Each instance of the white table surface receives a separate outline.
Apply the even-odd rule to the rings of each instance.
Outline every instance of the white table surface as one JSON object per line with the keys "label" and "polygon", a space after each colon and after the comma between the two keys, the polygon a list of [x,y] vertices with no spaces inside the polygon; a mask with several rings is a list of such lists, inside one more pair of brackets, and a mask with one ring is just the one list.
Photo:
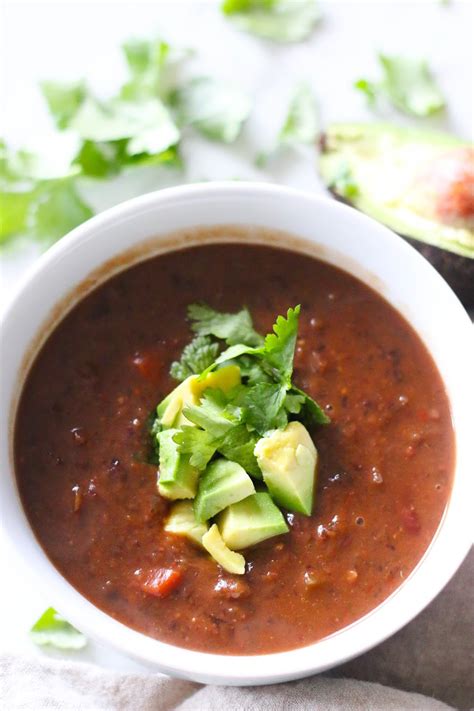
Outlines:
{"label": "white table surface", "polygon": [[[82,76],[93,78],[92,86],[107,95],[113,93],[125,73],[119,49],[120,42],[132,36],[145,37],[162,36],[174,45],[197,48],[199,57],[192,61],[197,72],[230,80],[248,91],[255,105],[241,138],[231,148],[212,143],[193,135],[187,135],[182,149],[187,166],[184,174],[146,170],[112,180],[106,185],[91,182],[85,193],[98,211],[132,196],[169,185],[205,179],[243,179],[272,181],[319,192],[325,192],[315,172],[315,156],[311,149],[280,155],[270,162],[264,172],[255,167],[252,160],[265,146],[269,148],[283,118],[292,88],[302,79],[312,86],[320,104],[322,124],[337,120],[355,121],[377,118],[365,108],[363,97],[351,87],[357,77],[377,77],[376,51],[427,57],[449,104],[445,117],[421,121],[417,124],[450,130],[469,139],[474,125],[472,32],[473,6],[469,0],[453,0],[448,5],[436,0],[386,2],[382,0],[320,1],[324,17],[308,41],[281,47],[239,32],[223,19],[214,0],[103,2],[59,0],[55,2],[6,0],[1,17],[0,64],[2,82],[0,86],[0,132],[16,145],[45,146],[53,129],[36,85],[39,79],[73,80]],[[0,535],[0,552],[4,561],[0,595],[0,650],[62,656],[60,652],[39,650],[29,641],[28,628],[49,604],[47,594],[39,591],[29,571],[20,569]],[[39,252],[33,245],[19,252],[0,255],[0,298],[3,309]],[[91,661],[105,667],[129,671],[144,669],[124,656],[91,642],[85,650],[71,654],[76,659]],[[399,114],[383,113],[379,118],[411,123]]]}

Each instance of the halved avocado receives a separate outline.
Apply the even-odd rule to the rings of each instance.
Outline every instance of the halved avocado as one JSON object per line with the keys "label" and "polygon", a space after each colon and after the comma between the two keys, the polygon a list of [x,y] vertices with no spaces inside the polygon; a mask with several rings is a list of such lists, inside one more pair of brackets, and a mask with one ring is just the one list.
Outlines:
{"label": "halved avocado", "polygon": [[447,134],[386,124],[332,124],[323,136],[319,166],[322,179],[334,195],[381,222],[403,236],[429,260],[449,283],[466,305],[474,304],[474,145]]}

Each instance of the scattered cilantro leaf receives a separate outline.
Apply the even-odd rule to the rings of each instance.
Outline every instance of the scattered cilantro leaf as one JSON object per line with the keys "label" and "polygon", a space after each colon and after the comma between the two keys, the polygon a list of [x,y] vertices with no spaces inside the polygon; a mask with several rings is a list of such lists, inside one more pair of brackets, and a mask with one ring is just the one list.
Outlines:
{"label": "scattered cilantro leaf", "polygon": [[[251,316],[247,308],[245,308],[235,314],[225,313],[221,313],[204,304],[193,304],[188,307],[188,318],[192,321],[191,326],[192,330],[199,335],[212,335],[220,339],[225,340],[228,345],[233,346],[260,346],[263,342],[263,338],[254,330]],[[237,357],[235,354],[230,357]]]}
{"label": "scattered cilantro leaf", "polygon": [[18,235],[28,236],[48,244],[59,238],[85,220],[92,216],[93,212],[78,193],[72,170],[62,166],[63,176],[52,179],[39,179],[40,174],[47,175],[48,171],[60,173],[61,169],[53,165],[45,166],[43,158],[26,151],[10,152],[3,142],[0,147],[0,205],[2,217],[0,221],[0,242],[4,244]]}
{"label": "scattered cilantro leaf", "polygon": [[319,113],[315,98],[311,90],[308,86],[303,84],[297,88],[291,100],[285,121],[280,131],[278,139],[280,145],[313,144],[317,139],[319,132]]}
{"label": "scattered cilantro leaf", "polygon": [[126,155],[134,155],[142,153],[156,154],[160,153],[178,142],[180,136],[179,131],[173,122],[168,111],[159,99],[151,98],[132,102],[119,99],[112,99],[107,102],[100,102],[89,97],[83,104],[70,124],[80,137],[86,140],[98,142],[116,141],[120,139],[129,139],[126,148]]}
{"label": "scattered cilantro leaf", "polygon": [[264,355],[266,360],[273,369],[276,377],[289,388],[291,384],[291,378],[293,370],[293,361],[297,335],[300,310],[299,305],[294,308],[289,308],[286,317],[279,315],[273,327],[273,333],[268,334],[265,339],[265,351]]}
{"label": "scattered cilantro leaf", "polygon": [[126,140],[103,142],[84,140],[80,149],[73,162],[79,166],[83,174],[89,176],[96,178],[103,178],[113,176],[119,174],[126,159]]}
{"label": "scattered cilantro leaf", "polygon": [[184,348],[180,360],[172,363],[170,369],[171,376],[181,382],[191,375],[200,373],[210,366],[215,360],[219,351],[219,345],[211,340],[209,336],[197,336]]}
{"label": "scattered cilantro leaf", "polygon": [[282,43],[295,42],[302,40],[309,36],[320,16],[316,0],[224,0],[221,6],[222,11],[238,28],[256,35],[260,37]]}
{"label": "scattered cilantro leaf", "polygon": [[86,637],[75,628],[58,613],[52,608],[48,608],[33,626],[30,631],[30,637],[34,643],[41,646],[48,645],[65,650],[78,650],[84,648],[87,643]]}
{"label": "scattered cilantro leaf", "polygon": [[154,40],[132,39],[123,44],[122,48],[126,61],[131,73],[131,79],[121,88],[121,98],[128,100],[133,100],[150,97],[158,97],[167,103],[169,94],[177,82],[176,72],[181,62],[190,54],[189,50],[181,50],[174,48],[165,41],[159,38]]}
{"label": "scattered cilantro leaf", "polygon": [[251,105],[249,99],[242,91],[225,83],[206,77],[193,79],[177,90],[171,96],[171,102],[175,109],[178,122],[181,126],[192,125],[207,138],[231,144],[238,136],[244,122],[249,116]]}
{"label": "scattered cilantro leaf", "polygon": [[29,217],[30,221],[29,228],[37,238],[48,243],[55,241],[89,218],[94,214],[92,210],[83,200],[77,190],[73,181],[69,180],[59,181],[46,182],[39,188],[37,200],[32,204]]}
{"label": "scattered cilantro leaf", "polygon": [[377,83],[364,79],[359,79],[355,84],[355,88],[361,91],[368,97],[370,105],[374,105],[379,96],[384,96],[398,109],[404,113],[418,117],[427,117],[445,108],[445,100],[438,87],[426,61],[407,57],[379,54],[378,58],[383,74],[382,79]]}
{"label": "scattered cilantro leaf", "polygon": [[377,96],[379,91],[379,87],[376,83],[366,79],[358,79],[354,84],[354,88],[355,88],[365,94],[368,104],[372,107],[376,104]]}
{"label": "scattered cilantro leaf", "polygon": [[183,425],[178,433],[174,435],[173,439],[179,446],[179,451],[190,456],[190,464],[200,470],[204,470],[208,463],[214,455],[217,449],[215,439],[205,430],[189,425]]}
{"label": "scattered cilantro leaf", "polygon": [[67,127],[77,112],[87,96],[87,89],[85,83],[82,81],[68,84],[51,81],[43,81],[40,85],[41,90],[46,101],[50,112],[54,118],[58,128],[63,129]]}
{"label": "scattered cilantro leaf", "polygon": [[27,229],[27,221],[30,207],[35,195],[34,191],[17,192],[0,189],[0,212],[1,216],[0,225],[0,244],[5,242],[13,235],[25,233]]}
{"label": "scattered cilantro leaf", "polygon": [[339,165],[337,170],[329,187],[331,189],[338,195],[349,200],[351,200],[359,195],[359,189],[352,173],[351,169],[347,163],[344,161]]}

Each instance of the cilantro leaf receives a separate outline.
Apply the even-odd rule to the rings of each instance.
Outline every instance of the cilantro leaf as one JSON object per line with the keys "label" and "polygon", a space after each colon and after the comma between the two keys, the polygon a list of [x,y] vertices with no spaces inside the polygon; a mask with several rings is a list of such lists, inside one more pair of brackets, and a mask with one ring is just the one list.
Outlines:
{"label": "cilantro leaf", "polygon": [[182,381],[192,374],[199,374],[211,365],[215,360],[219,351],[219,345],[211,340],[209,336],[196,336],[183,350],[180,361],[176,361],[171,364],[170,371],[171,376],[177,380]]}
{"label": "cilantro leaf", "polygon": [[289,412],[295,413],[295,409],[289,409],[297,407],[295,398],[298,397],[301,404],[300,409],[296,411],[296,414],[301,414],[302,418],[309,424],[329,424],[331,420],[324,412],[317,402],[306,393],[297,387],[293,386],[287,395],[285,406]]}
{"label": "cilantro leaf", "polygon": [[121,89],[121,98],[128,100],[133,100],[151,97],[158,97],[167,103],[169,94],[176,82],[176,71],[181,61],[189,55],[189,51],[172,48],[166,41],[159,39],[152,40],[132,39],[122,45],[122,49],[132,77]]}
{"label": "cilantro leaf", "polygon": [[112,99],[107,102],[101,102],[89,97],[82,105],[70,125],[83,139],[98,142],[116,141],[120,139],[129,139],[125,151],[127,155],[134,155],[142,153],[157,154],[176,144],[180,136],[179,131],[173,122],[168,111],[158,98],[150,98],[132,102],[119,99]]}
{"label": "cilantro leaf", "polygon": [[119,174],[126,159],[126,140],[104,142],[84,140],[80,149],[73,162],[79,166],[83,174],[97,178],[103,178],[113,176]]}
{"label": "cilantro leaf", "polygon": [[246,379],[246,383],[249,385],[254,385],[258,383],[268,382],[272,382],[271,376],[265,368],[264,361],[244,354],[236,359],[241,371],[241,376]]}
{"label": "cilantro leaf", "polygon": [[[3,142],[0,146],[0,205],[2,217],[0,221],[0,242],[4,243],[18,235],[29,236],[48,244],[54,241],[90,217],[94,214],[77,191],[73,171],[65,166],[46,165],[42,157],[26,151],[10,152]],[[47,176],[49,171],[53,176],[56,172],[60,178],[40,179],[41,174]]]}
{"label": "cilantro leaf", "polygon": [[358,79],[354,84],[354,88],[355,88],[365,94],[367,101],[368,105],[372,107],[376,104],[377,96],[380,88],[377,83],[366,79]]}
{"label": "cilantro leaf", "polygon": [[219,453],[226,458],[239,464],[252,476],[261,480],[262,475],[253,451],[258,440],[258,437],[250,433],[244,423],[231,428],[222,438],[219,443],[218,448]]}
{"label": "cilantro leaf", "polygon": [[62,83],[51,81],[43,81],[40,85],[41,90],[48,105],[49,110],[56,122],[58,128],[63,129],[67,127],[77,112],[87,96],[87,91],[85,83],[81,81],[69,84]]}
{"label": "cilantro leaf", "polygon": [[280,145],[313,144],[316,140],[319,133],[319,114],[317,105],[313,94],[310,88],[306,85],[301,85],[296,90],[291,100],[285,121],[280,131],[278,139]]}
{"label": "cilantro leaf", "polygon": [[216,452],[216,445],[215,438],[205,430],[189,425],[183,425],[178,432],[173,436],[173,440],[179,445],[179,451],[190,455],[190,464],[200,470],[204,470],[208,463]]}
{"label": "cilantro leaf", "polygon": [[84,648],[87,643],[87,638],[69,623],[58,613],[52,608],[48,608],[33,626],[30,631],[30,637],[34,643],[41,646],[48,645],[61,649],[78,650]]}
{"label": "cilantro leaf", "polygon": [[183,413],[186,418],[198,426],[206,430],[213,438],[217,439],[225,435],[240,420],[229,407],[229,400],[223,392],[217,389],[209,389],[204,392],[199,405],[191,405],[184,408]]}
{"label": "cilantro leaf", "polygon": [[284,428],[287,423],[287,417],[283,405],[285,400],[286,390],[286,386],[276,383],[258,383],[248,389],[243,398],[243,405],[245,409],[244,419],[247,425],[256,430],[259,434],[264,435],[268,430],[279,428]]}
{"label": "cilantro leaf", "polygon": [[238,89],[227,84],[207,77],[193,79],[177,90],[171,96],[171,103],[175,108],[177,119],[180,125],[192,125],[207,138],[228,143],[235,141],[239,134],[243,124],[250,112],[251,105],[248,97]]}
{"label": "cilantro leaf", "polygon": [[0,190],[0,212],[1,216],[0,225],[0,243],[6,242],[11,236],[27,232],[27,221],[30,207],[35,195],[34,191],[17,192],[5,190]]}
{"label": "cilantro leaf", "polygon": [[299,41],[309,36],[320,16],[316,0],[224,0],[221,6],[222,11],[238,28],[264,38],[283,43]]}
{"label": "cilantro leaf", "polygon": [[266,360],[273,369],[276,377],[289,388],[291,384],[291,378],[293,370],[293,362],[298,326],[300,310],[299,305],[294,308],[288,308],[287,317],[278,316],[273,328],[274,333],[268,334],[265,338],[265,351],[264,356]]}
{"label": "cilantro leaf", "polygon": [[[191,327],[193,331],[199,335],[211,335],[224,340],[231,346],[260,346],[263,342],[263,338],[254,330],[252,320],[249,311],[245,308],[235,314],[225,313],[221,313],[204,304],[193,304],[188,307],[188,317],[192,322]],[[230,357],[237,357],[234,354]]]}
{"label": "cilantro leaf", "polygon": [[74,184],[71,180],[45,182],[38,191],[38,199],[32,204],[29,218],[31,222],[29,227],[36,237],[48,243],[53,242],[89,218],[94,214],[92,210],[81,198]]}
{"label": "cilantro leaf", "polygon": [[395,107],[404,113],[418,117],[427,117],[445,108],[445,100],[438,87],[426,61],[413,58],[380,54],[378,57],[383,75],[380,83],[375,83],[365,79],[358,80],[355,84],[355,88],[363,92],[368,98],[371,105],[381,96],[385,96]]}

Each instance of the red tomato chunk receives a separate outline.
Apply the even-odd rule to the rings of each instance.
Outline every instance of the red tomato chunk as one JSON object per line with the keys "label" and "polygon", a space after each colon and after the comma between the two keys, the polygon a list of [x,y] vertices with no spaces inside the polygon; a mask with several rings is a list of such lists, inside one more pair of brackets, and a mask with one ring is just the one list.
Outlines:
{"label": "red tomato chunk", "polygon": [[183,576],[181,572],[178,570],[170,568],[158,568],[150,572],[145,580],[141,585],[142,590],[146,593],[160,598],[164,598],[171,594],[180,584]]}

